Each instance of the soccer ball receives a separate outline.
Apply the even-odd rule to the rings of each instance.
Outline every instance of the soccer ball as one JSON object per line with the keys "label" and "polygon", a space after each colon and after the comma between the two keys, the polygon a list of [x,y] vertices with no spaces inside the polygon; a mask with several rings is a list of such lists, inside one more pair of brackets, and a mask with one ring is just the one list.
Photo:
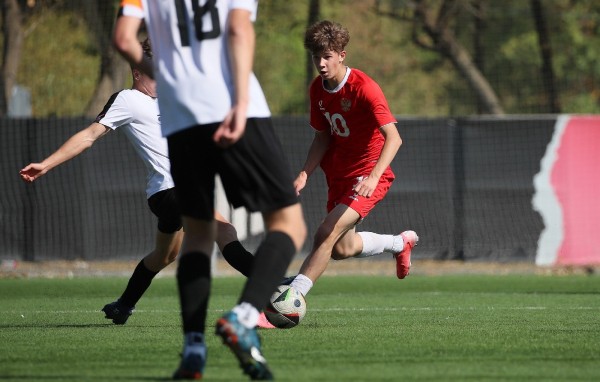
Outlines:
{"label": "soccer ball", "polygon": [[288,285],[279,285],[270,298],[270,302],[264,311],[266,319],[276,327],[282,329],[292,328],[298,325],[306,314],[306,302],[304,296],[294,288]]}

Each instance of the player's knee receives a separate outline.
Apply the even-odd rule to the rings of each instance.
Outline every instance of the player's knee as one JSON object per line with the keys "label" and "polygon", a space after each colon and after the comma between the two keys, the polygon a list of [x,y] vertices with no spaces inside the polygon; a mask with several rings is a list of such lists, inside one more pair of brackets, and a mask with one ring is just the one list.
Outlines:
{"label": "player's knee", "polygon": [[174,262],[177,258],[179,253],[179,249],[175,250],[171,250],[164,260],[164,265],[165,267],[169,265]]}
{"label": "player's knee", "polygon": [[347,246],[336,244],[338,245],[335,245],[332,251],[332,256],[330,257],[334,260],[343,260],[353,256],[354,254],[352,249]]}
{"label": "player's knee", "polygon": [[217,236],[216,240],[219,248],[223,248],[226,245],[234,241],[238,241],[237,231],[234,226],[229,223],[217,221]]}
{"label": "player's knee", "polygon": [[156,249],[148,255],[144,260],[144,262],[147,268],[155,272],[159,272],[160,271],[170,264],[175,261],[178,253],[173,251],[161,251]]}
{"label": "player's knee", "polygon": [[163,269],[175,261],[177,257],[177,256],[176,252],[175,254],[170,253],[168,254],[160,257],[154,262],[155,266],[155,268],[157,268],[161,270]]}
{"label": "player's knee", "polygon": [[346,258],[344,257],[340,254],[334,251],[333,250],[331,257],[332,260],[342,260]]}

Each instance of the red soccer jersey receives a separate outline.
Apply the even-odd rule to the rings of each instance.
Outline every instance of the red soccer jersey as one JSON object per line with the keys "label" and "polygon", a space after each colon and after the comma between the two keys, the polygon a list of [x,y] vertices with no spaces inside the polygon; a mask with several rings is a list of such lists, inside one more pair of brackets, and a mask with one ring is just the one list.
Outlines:
{"label": "red soccer jersey", "polygon": [[[387,124],[397,122],[392,114],[382,91],[376,82],[360,70],[348,68],[345,78],[335,90],[328,90],[324,88],[321,77],[317,77],[312,83],[310,89],[310,123],[313,128],[319,131],[329,130],[332,138],[328,152],[320,164],[327,178],[331,180],[369,175],[376,163],[382,150],[385,140],[379,128]],[[386,172],[391,172],[389,166]]]}

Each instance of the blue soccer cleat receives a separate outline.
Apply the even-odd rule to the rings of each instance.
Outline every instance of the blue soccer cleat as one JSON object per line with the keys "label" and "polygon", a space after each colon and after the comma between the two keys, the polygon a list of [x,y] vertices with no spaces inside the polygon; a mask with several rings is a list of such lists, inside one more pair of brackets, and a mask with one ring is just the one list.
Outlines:
{"label": "blue soccer cleat", "polygon": [[216,334],[223,338],[223,343],[229,347],[237,358],[244,373],[250,376],[251,380],[272,380],[273,376],[268,367],[267,362],[260,350],[261,345],[259,337],[255,328],[249,329],[240,323],[236,313],[230,311],[223,316],[217,321],[216,328]]}
{"label": "blue soccer cleat", "polygon": [[191,353],[186,356],[182,358],[180,365],[173,375],[173,380],[198,380],[202,379],[202,375],[206,360],[201,354]]}

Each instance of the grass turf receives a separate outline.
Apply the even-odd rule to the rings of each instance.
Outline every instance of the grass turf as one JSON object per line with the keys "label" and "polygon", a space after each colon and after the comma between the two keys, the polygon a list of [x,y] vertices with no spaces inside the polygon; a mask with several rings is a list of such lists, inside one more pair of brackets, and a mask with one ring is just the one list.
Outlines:
{"label": "grass turf", "polygon": [[[308,313],[300,326],[289,330],[260,330],[264,353],[277,380],[302,381],[399,381],[600,381],[600,278],[596,276],[560,276],[514,275],[506,276],[454,275],[450,276],[412,276],[402,282],[390,277],[356,276],[322,277],[307,299]],[[104,318],[99,308],[118,297],[127,282],[126,278],[27,279],[0,279],[0,381],[167,381],[178,365],[181,340],[179,308],[175,280],[171,276],[155,280],[126,325],[118,327]],[[235,303],[244,280],[238,277],[214,278],[207,329],[209,353],[204,379],[218,381],[246,380],[229,350],[223,346],[213,332],[214,321]]]}

